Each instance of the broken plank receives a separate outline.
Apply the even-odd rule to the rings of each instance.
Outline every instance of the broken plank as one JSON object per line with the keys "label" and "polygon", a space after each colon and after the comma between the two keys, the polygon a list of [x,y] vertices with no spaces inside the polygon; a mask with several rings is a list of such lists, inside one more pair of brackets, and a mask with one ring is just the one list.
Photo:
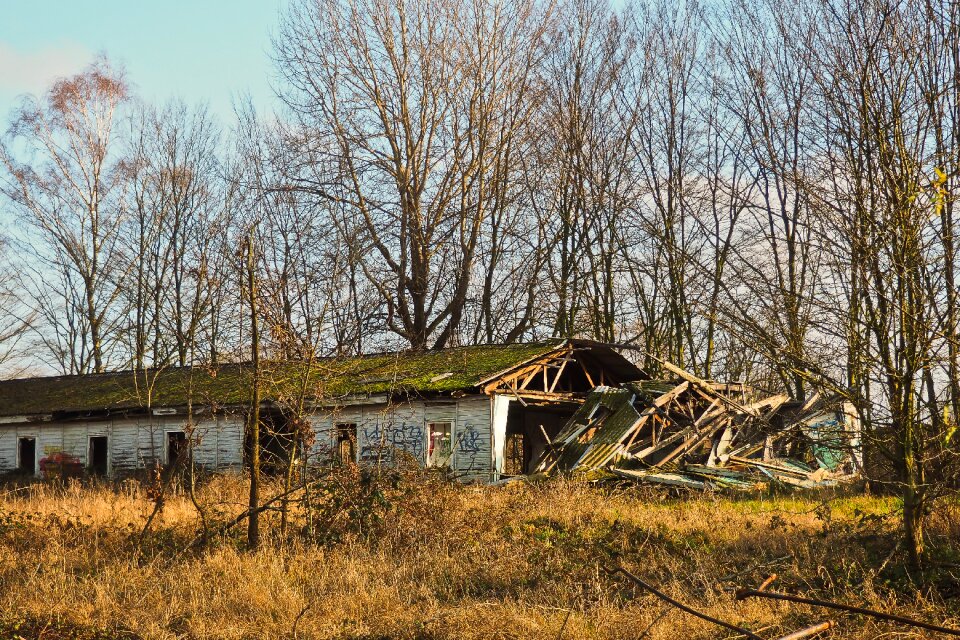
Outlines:
{"label": "broken plank", "polygon": [[682,487],[694,489],[703,489],[709,486],[707,482],[689,478],[680,474],[659,472],[649,472],[629,470],[625,469],[613,468],[611,472],[620,477],[647,483]]}
{"label": "broken plank", "polygon": [[653,400],[650,406],[640,414],[640,418],[635,425],[630,438],[624,447],[625,451],[630,449],[639,432],[639,428],[650,416],[655,414],[658,410],[669,403],[688,389],[690,385],[689,382],[683,382],[667,392],[662,394]]}
{"label": "broken plank", "polygon": [[683,369],[665,360],[661,360],[662,365],[669,371],[684,380],[713,394],[722,399],[722,401],[741,412],[746,413],[754,417],[759,417],[759,414],[754,410],[750,410],[746,406],[715,391],[711,383],[690,373]]}
{"label": "broken plank", "polygon": [[767,469],[805,478],[808,478],[811,474],[798,469],[767,462],[760,460],[756,460],[732,455],[727,459],[731,462]]}

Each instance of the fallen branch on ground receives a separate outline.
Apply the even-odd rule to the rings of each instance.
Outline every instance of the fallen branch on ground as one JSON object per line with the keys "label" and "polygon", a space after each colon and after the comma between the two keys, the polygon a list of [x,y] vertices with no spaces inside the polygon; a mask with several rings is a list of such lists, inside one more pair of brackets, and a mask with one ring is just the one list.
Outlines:
{"label": "fallen branch on ground", "polygon": [[960,636],[960,630],[940,626],[892,614],[888,614],[859,607],[787,594],[750,589],[737,591],[736,596],[737,601],[752,597],[758,597],[791,602],[834,609],[900,623],[906,625],[955,636]]}
{"label": "fallen branch on ground", "polygon": [[604,566],[603,569],[608,575],[614,575],[620,573],[639,586],[643,588],[664,601],[694,616],[730,630],[734,631],[754,640],[762,640],[764,639],[748,630],[712,617],[694,609],[670,597],[626,570],[619,566],[612,569]]}

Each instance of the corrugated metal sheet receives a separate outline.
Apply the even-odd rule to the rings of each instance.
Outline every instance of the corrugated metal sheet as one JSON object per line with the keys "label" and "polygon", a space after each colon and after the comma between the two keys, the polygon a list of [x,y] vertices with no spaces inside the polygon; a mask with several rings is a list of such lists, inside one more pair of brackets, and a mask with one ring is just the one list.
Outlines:
{"label": "corrugated metal sheet", "polygon": [[[553,440],[554,450],[560,451],[555,464],[551,465],[549,461],[553,454],[549,449],[544,458],[537,466],[544,470],[554,467],[563,470],[570,470],[577,466],[581,459],[592,455],[591,449],[597,446],[597,455],[602,455],[616,439],[618,433],[624,436],[638,416],[632,405],[634,395],[630,390],[605,387],[598,387],[588,397]],[[594,430],[592,437],[586,442],[579,442],[582,436]]]}
{"label": "corrugated metal sheet", "polygon": [[558,461],[557,468],[569,470],[579,466],[590,468],[600,465],[618,452],[624,439],[628,436],[640,415],[633,406],[633,394],[625,390],[609,390],[601,394],[601,406],[611,412],[596,424],[588,428],[597,428],[592,438],[581,446],[569,446],[565,448]]}

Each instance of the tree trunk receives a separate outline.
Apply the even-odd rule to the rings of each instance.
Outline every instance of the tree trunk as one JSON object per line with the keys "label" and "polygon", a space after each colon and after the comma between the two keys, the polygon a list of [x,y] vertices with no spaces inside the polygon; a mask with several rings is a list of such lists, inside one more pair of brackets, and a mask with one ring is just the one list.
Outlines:
{"label": "tree trunk", "polygon": [[260,382],[259,337],[254,247],[254,232],[251,228],[247,249],[247,284],[250,309],[253,380],[251,407],[249,422],[250,446],[250,472],[249,515],[247,537],[248,547],[252,550],[258,548],[260,541],[259,518],[260,442]]}
{"label": "tree trunk", "polygon": [[917,571],[922,568],[922,559],[924,551],[923,532],[924,517],[921,496],[915,481],[908,479],[905,483],[902,493],[903,507],[904,542],[906,545],[910,566]]}

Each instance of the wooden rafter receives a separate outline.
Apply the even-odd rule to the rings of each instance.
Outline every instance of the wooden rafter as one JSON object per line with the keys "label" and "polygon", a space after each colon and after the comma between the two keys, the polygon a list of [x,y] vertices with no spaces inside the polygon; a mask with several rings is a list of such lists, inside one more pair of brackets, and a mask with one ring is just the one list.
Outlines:
{"label": "wooden rafter", "polygon": [[592,377],[586,367],[584,363],[580,358],[577,361],[587,379],[587,381],[590,387],[593,388],[597,386],[594,382]]}
{"label": "wooden rafter", "polygon": [[553,393],[565,369],[567,364],[571,359],[569,356],[563,360],[560,366],[552,383],[547,391]]}
{"label": "wooden rafter", "polygon": [[[553,352],[520,367],[495,380],[490,381],[483,387],[485,393],[491,393],[501,389],[508,389],[515,393],[523,395],[538,376],[542,376],[543,383],[541,393],[553,393],[556,389],[558,381],[568,362],[574,360],[571,346],[561,350]],[[557,373],[551,384],[550,369],[556,369]],[[537,383],[535,387],[541,387]]]}
{"label": "wooden rafter", "polygon": [[[543,367],[538,365],[537,367],[532,369],[529,374],[518,387],[521,390],[526,389],[535,376],[539,373],[542,368]],[[518,379],[514,379],[514,383],[515,381]]]}
{"label": "wooden rafter", "polygon": [[640,417],[633,429],[633,433],[624,448],[624,452],[630,449],[640,430],[639,427],[651,416],[655,415],[660,408],[666,406],[685,391],[690,386],[688,382],[683,382],[667,392],[654,399],[651,405],[641,413]]}

